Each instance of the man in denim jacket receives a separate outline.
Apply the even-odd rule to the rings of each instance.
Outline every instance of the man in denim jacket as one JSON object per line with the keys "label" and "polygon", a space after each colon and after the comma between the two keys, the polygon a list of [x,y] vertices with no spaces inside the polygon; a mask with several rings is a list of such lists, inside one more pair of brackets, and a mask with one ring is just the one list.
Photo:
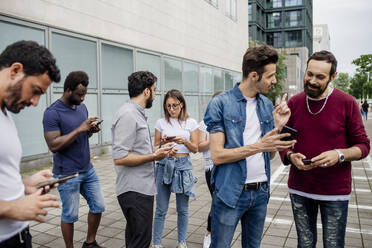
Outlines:
{"label": "man in denim jacket", "polygon": [[241,83],[237,83],[233,89],[228,90],[212,99],[206,111],[204,121],[210,134],[210,141],[211,157],[215,165],[212,174],[212,183],[215,189],[212,204],[212,236],[211,248],[221,247],[225,248],[230,246],[237,224],[241,219],[242,227],[242,247],[259,247],[265,220],[269,193],[270,171],[270,160],[275,156],[275,152],[292,146],[296,141],[281,141],[280,139],[290,135],[277,133],[286,123],[290,116],[290,111],[283,96],[281,103],[274,109],[273,105],[269,99],[262,95],[269,92],[276,82],[275,74],[278,54],[272,47],[264,45],[248,49],[243,58],[243,79]]}

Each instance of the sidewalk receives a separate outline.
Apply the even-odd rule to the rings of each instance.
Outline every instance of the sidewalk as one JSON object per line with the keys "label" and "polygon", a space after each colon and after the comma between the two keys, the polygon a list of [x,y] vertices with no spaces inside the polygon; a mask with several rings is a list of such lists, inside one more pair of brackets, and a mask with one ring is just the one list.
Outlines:
{"label": "sidewalk", "polygon": [[[282,166],[278,154],[272,162],[271,196],[268,208],[264,232],[261,247],[297,247],[296,233],[287,187],[288,167]],[[353,189],[349,206],[348,218],[346,234],[346,247],[372,247],[372,161],[369,157],[361,161],[353,162]],[[100,178],[105,198],[106,206],[97,235],[97,242],[104,247],[109,248],[125,247],[124,242],[125,219],[116,198],[115,191],[115,183],[116,175],[110,153],[100,156],[94,157],[92,161]],[[205,181],[202,154],[191,155],[194,166],[194,171],[199,180],[196,186],[197,200],[190,198],[189,224],[187,242],[189,248],[201,247],[206,229],[207,216],[210,208],[211,198]],[[64,247],[60,226],[61,209],[50,209],[46,219],[46,223],[30,222],[31,232],[33,236],[33,247],[45,247],[60,248]],[[163,235],[163,247],[168,248],[175,248],[177,244],[177,217],[174,193],[172,194]],[[76,247],[80,248],[85,240],[87,229],[87,217],[88,209],[85,200],[81,197],[79,215],[79,220],[75,225],[74,239]],[[232,245],[233,248],[241,247],[240,224],[236,231]],[[318,247],[322,247],[321,226],[318,224]],[[371,138],[372,122],[370,119],[367,123],[367,129]],[[53,189],[52,193],[58,195],[57,191]],[[317,222],[321,223],[319,218]]]}

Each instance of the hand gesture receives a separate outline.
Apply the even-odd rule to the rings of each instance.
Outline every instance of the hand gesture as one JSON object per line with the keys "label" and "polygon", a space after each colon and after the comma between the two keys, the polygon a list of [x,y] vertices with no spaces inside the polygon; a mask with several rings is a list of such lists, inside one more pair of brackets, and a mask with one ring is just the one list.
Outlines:
{"label": "hand gesture", "polygon": [[176,137],[171,140],[171,141],[176,143],[179,144],[184,144],[186,142],[186,138],[185,138],[181,136],[176,136]]}
{"label": "hand gesture", "polygon": [[163,159],[168,156],[170,155],[174,155],[177,151],[178,150],[171,145],[173,144],[167,144],[162,147],[157,149],[154,153],[154,156],[155,160],[159,160]]}
{"label": "hand gesture", "polygon": [[47,215],[47,211],[43,208],[54,207],[60,207],[59,203],[56,201],[57,197],[51,194],[46,194],[42,195],[42,189],[38,189],[36,192],[21,199],[14,201],[10,202],[11,205],[10,209],[9,218],[16,220],[24,221],[29,220],[34,220],[40,222],[44,222],[44,219],[40,217],[40,215],[45,216]]}
{"label": "hand gesture", "polygon": [[290,156],[290,162],[300,170],[308,170],[312,169],[316,167],[313,162],[311,164],[307,165],[304,164],[302,160],[307,158],[306,157],[306,156],[300,153],[292,153]]}
{"label": "hand gesture", "polygon": [[91,117],[93,118],[89,118],[81,123],[81,124],[78,128],[80,132],[86,132],[90,131],[90,130],[94,125],[95,127],[94,121],[95,123],[98,119],[98,117]]}
{"label": "hand gesture", "polygon": [[319,167],[326,168],[334,165],[338,163],[339,158],[338,154],[335,150],[331,150],[322,153],[317,156],[312,158],[312,161],[314,165]]}
{"label": "hand gesture", "polygon": [[276,128],[281,129],[288,121],[290,117],[291,113],[286,101],[287,93],[285,93],[282,97],[280,104],[277,106],[275,108],[272,114],[273,114],[274,120],[274,124]]}
{"label": "hand gesture", "polygon": [[296,140],[286,141],[281,141],[280,139],[291,135],[288,133],[278,134],[278,129],[276,128],[265,134],[259,143],[260,143],[261,147],[264,152],[270,152],[281,151],[288,148],[293,147],[296,142]]}
{"label": "hand gesture", "polygon": [[[53,179],[53,175],[50,170],[43,170],[41,171],[40,171],[27,178],[23,179],[23,181],[25,185],[25,194],[31,194],[37,191],[37,186],[41,184],[45,183]],[[47,186],[43,188],[43,193],[45,193],[49,192],[50,188],[51,187]],[[58,185],[59,184],[54,184],[53,187],[57,187]]]}

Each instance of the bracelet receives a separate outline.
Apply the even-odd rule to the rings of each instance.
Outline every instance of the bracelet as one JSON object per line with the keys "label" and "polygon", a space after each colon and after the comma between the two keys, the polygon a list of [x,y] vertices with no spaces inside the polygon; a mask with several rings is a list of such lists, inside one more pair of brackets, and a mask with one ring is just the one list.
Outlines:
{"label": "bracelet", "polygon": [[185,147],[186,145],[186,144],[188,141],[185,137],[184,142]]}

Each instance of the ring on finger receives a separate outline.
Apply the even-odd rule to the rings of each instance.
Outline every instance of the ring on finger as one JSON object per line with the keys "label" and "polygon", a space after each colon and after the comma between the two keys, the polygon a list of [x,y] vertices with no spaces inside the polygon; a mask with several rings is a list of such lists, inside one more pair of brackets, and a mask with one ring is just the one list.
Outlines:
{"label": "ring on finger", "polygon": [[327,167],[327,163],[324,163],[323,166],[324,168]]}

